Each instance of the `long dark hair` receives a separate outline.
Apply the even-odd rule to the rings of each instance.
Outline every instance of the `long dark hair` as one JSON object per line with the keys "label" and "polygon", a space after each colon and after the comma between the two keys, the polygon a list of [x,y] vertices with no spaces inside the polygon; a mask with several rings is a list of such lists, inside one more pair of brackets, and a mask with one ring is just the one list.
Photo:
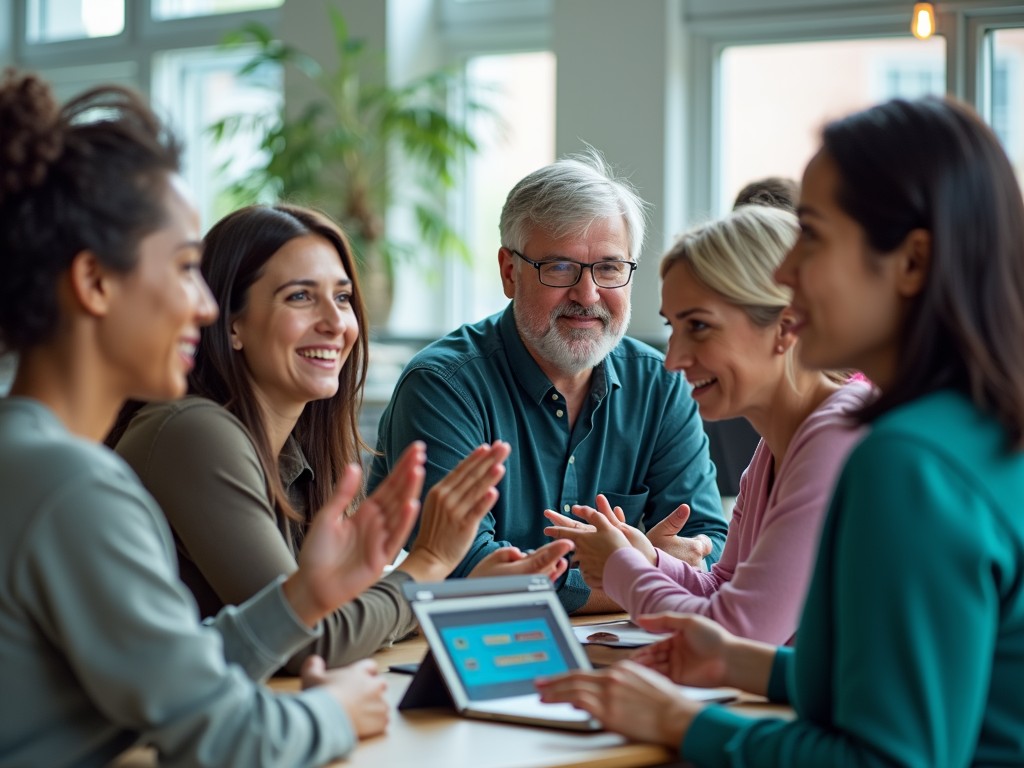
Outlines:
{"label": "long dark hair", "polygon": [[351,304],[360,328],[358,339],[339,374],[339,389],[332,398],[307,403],[292,434],[302,449],[314,473],[307,500],[310,513],[325,505],[345,464],[360,460],[360,450],[368,450],[358,431],[358,415],[362,401],[368,351],[365,308],[351,248],[342,230],[328,216],[308,208],[279,204],[276,206],[248,206],[221,219],[204,237],[203,275],[222,310],[216,322],[202,331],[195,367],[189,378],[190,391],[222,404],[246,426],[255,444],[268,484],[268,492],[280,514],[293,520],[300,521],[285,492],[254,393],[251,374],[242,357],[231,349],[230,324],[246,306],[250,287],[262,275],[266,262],[283,246],[295,238],[313,234],[323,238],[333,245],[352,283]]}
{"label": "long dark hair", "polygon": [[1011,164],[992,130],[968,106],[951,99],[928,98],[912,101],[894,100],[829,124],[823,132],[824,150],[838,166],[839,178],[837,204],[863,228],[874,259],[882,259],[901,244],[913,229],[926,229],[931,235],[931,257],[923,289],[912,300],[901,332],[899,361],[891,383],[877,400],[862,411],[862,417],[869,421],[896,407],[943,387],[962,391],[979,407],[994,414],[1004,426],[1014,446],[1024,448],[1024,351],[1019,340],[1024,338],[1024,203]]}
{"label": "long dark hair", "polygon": [[91,89],[59,108],[49,85],[34,74],[20,74],[8,68],[0,79],[0,351],[24,351],[49,340],[59,327],[58,279],[81,251],[90,250],[105,266],[126,273],[136,266],[139,242],[163,223],[162,191],[168,175],[179,171],[180,145],[137,93],[115,85]]}

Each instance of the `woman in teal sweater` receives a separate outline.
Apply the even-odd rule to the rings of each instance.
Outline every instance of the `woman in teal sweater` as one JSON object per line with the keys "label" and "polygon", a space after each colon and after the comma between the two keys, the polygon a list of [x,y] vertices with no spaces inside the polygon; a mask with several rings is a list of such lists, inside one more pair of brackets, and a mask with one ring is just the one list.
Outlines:
{"label": "woman in teal sweater", "polygon": [[[799,210],[802,234],[776,276],[793,290],[802,362],[821,368],[861,369],[883,392],[861,415],[872,431],[850,456],[835,489],[794,650],[738,639],[698,616],[662,615],[641,621],[649,629],[674,634],[618,668],[549,680],[540,685],[546,701],[571,701],[626,735],[679,748],[682,757],[699,765],[788,766],[947,766],[1024,764],[1024,520],[1024,347],[1024,206],[1012,168],[992,131],[968,108],[950,100],[892,101],[828,125],[821,148],[805,170]],[[683,699],[662,675],[690,685],[735,686],[793,704],[796,720],[750,719]]]}

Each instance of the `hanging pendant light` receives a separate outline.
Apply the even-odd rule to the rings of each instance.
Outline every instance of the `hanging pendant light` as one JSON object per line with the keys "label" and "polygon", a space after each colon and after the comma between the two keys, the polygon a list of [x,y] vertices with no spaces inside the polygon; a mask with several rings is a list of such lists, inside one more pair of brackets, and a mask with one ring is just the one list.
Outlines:
{"label": "hanging pendant light", "polygon": [[935,33],[935,12],[933,4],[929,2],[919,2],[914,5],[911,27],[912,32],[915,37],[922,40],[928,39]]}

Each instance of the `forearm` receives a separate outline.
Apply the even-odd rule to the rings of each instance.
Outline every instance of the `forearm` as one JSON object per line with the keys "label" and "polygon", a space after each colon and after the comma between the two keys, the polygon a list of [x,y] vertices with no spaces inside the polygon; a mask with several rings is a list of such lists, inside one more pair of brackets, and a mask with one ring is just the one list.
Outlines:
{"label": "forearm", "polygon": [[[704,594],[694,594],[674,578],[684,571],[689,571],[711,578],[711,573],[701,572],[677,560],[672,564],[671,571],[651,565],[640,552],[630,549],[623,549],[614,553],[606,562],[603,577],[603,584],[607,595],[633,616],[666,612],[696,613],[708,616],[711,602]],[[659,554],[659,565],[668,558],[663,554]],[[717,585],[713,585],[711,593]]]}
{"label": "forearm", "polygon": [[370,656],[381,648],[403,638],[416,628],[416,619],[400,587],[410,576],[397,570],[386,576],[352,601],[333,612],[319,623],[323,633],[290,657],[283,667],[289,674],[298,675],[304,659],[313,654],[321,656],[330,668],[344,666]]}
{"label": "forearm", "polygon": [[[258,678],[309,636],[289,610],[277,583],[269,585],[247,604],[226,609],[212,627],[201,627],[196,620],[195,606],[174,574],[172,543],[162,538],[159,512],[124,498],[119,489],[109,489],[93,503],[82,493],[65,520],[53,519],[40,526],[49,540],[42,544],[24,543],[33,554],[33,570],[44,577],[24,581],[31,603],[42,607],[36,618],[44,634],[60,641],[76,683],[109,724],[141,735],[160,750],[162,764],[244,766],[258,764],[271,754],[279,764],[313,766],[347,753],[355,743],[348,719],[338,704],[320,694],[298,697],[277,697],[239,671]],[[92,525],[76,526],[83,513]]]}
{"label": "forearm", "polygon": [[779,650],[778,646],[758,641],[735,637],[727,643],[724,656],[726,674],[723,684],[728,687],[733,687],[758,695],[767,696],[774,663]]}
{"label": "forearm", "polygon": [[609,613],[618,613],[623,610],[622,606],[614,600],[602,590],[592,588],[585,604],[580,608],[574,611],[574,615]]}

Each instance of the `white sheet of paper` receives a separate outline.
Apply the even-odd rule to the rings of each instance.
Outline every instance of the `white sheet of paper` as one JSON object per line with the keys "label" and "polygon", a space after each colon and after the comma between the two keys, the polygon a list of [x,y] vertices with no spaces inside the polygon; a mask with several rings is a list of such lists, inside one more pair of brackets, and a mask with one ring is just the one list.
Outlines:
{"label": "white sheet of paper", "polygon": [[641,647],[656,642],[669,636],[669,634],[659,634],[648,632],[630,621],[625,620],[613,622],[587,625],[573,626],[574,632],[582,644],[596,644],[617,647]]}

